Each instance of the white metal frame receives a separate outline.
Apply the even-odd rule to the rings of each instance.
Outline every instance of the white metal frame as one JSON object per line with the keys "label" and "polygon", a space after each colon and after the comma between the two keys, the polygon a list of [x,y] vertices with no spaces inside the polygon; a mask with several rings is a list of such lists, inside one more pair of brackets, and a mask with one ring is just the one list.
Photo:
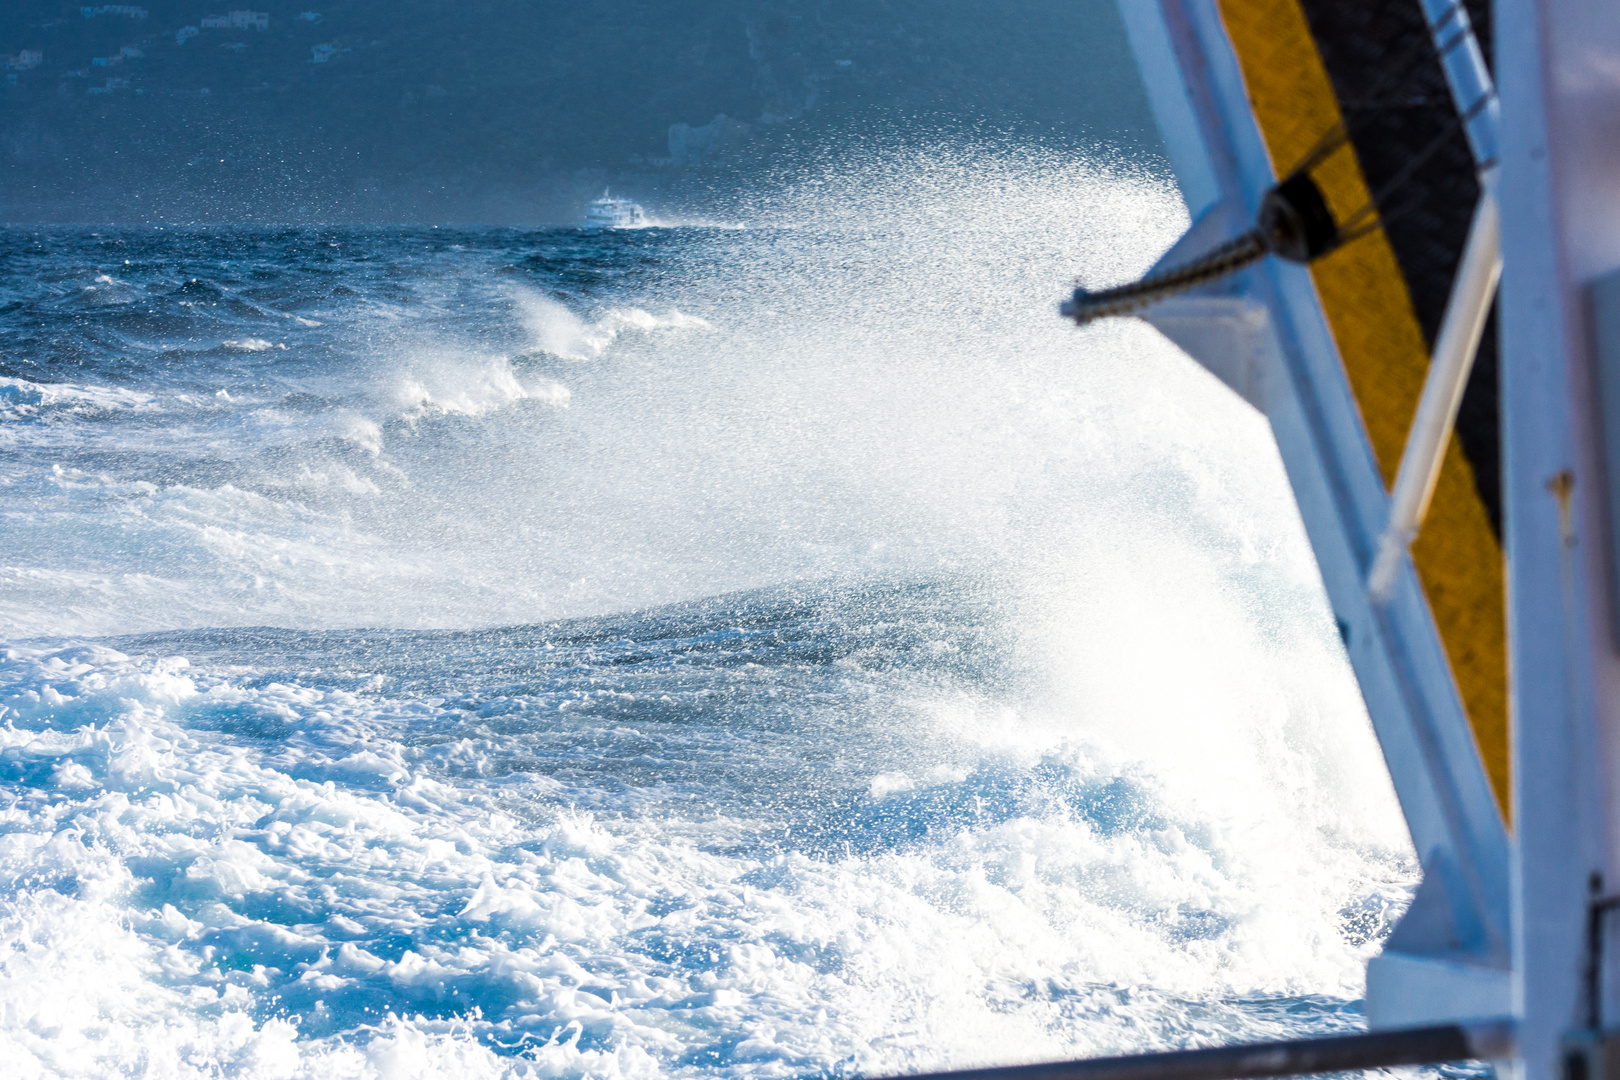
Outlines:
{"label": "white metal frame", "polygon": [[[1146,319],[1268,415],[1426,876],[1413,907],[1369,969],[1367,1013],[1375,1026],[1505,1015],[1510,1009],[1509,945],[1510,905],[1509,841],[1423,594],[1410,564],[1403,560],[1383,605],[1374,604],[1364,585],[1392,508],[1308,270],[1270,258],[1213,293],[1169,302],[1147,312]],[[1118,0],[1158,125],[1199,234],[1180,249],[1232,236],[1250,221],[1275,176],[1214,0]]]}
{"label": "white metal frame", "polygon": [[[1496,76],[1501,96],[1501,197],[1504,270],[1501,293],[1504,531],[1509,560],[1509,612],[1517,849],[1514,889],[1514,999],[1520,1022],[1520,1059],[1524,1080],[1550,1080],[1560,1072],[1561,1039],[1585,1022],[1586,916],[1593,873],[1611,895],[1620,888],[1615,777],[1620,775],[1620,659],[1612,632],[1613,570],[1607,559],[1605,475],[1620,465],[1604,459],[1587,289],[1620,265],[1620,5],[1614,0],[1495,0]],[[1606,967],[1612,999],[1615,962],[1611,951]]]}

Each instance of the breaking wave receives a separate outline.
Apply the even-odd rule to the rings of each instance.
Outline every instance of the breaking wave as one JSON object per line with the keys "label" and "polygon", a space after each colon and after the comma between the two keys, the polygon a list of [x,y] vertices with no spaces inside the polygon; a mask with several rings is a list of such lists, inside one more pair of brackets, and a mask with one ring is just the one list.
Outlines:
{"label": "breaking wave", "polygon": [[0,434],[12,464],[0,493],[0,793],[0,1056],[23,1076],[477,1077],[854,1076],[1357,1027],[1361,975],[1416,875],[1406,836],[1265,422],[1141,324],[1065,327],[1053,310],[1074,272],[1122,280],[1149,264],[1186,221],[1173,187],[1153,176],[1032,150],[929,148],[783,179],[744,208],[693,209],[741,229],[109,232],[0,233]]}

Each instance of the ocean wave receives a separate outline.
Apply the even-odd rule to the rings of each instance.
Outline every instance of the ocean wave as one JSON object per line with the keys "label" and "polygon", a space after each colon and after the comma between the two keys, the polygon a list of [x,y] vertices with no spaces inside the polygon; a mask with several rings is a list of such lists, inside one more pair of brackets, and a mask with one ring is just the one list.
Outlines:
{"label": "ocean wave", "polygon": [[158,395],[126,388],[66,383],[40,383],[21,378],[0,376],[0,419],[15,420],[33,418],[59,411],[94,414],[150,408],[158,404]]}
{"label": "ocean wave", "polygon": [[425,362],[411,364],[397,391],[397,403],[404,418],[415,421],[433,415],[477,417],[519,401],[531,401],[559,408],[568,406],[571,395],[566,387],[554,381],[521,377],[506,357],[460,357],[439,355]]}
{"label": "ocean wave", "polygon": [[1146,173],[1015,148],[887,147],[763,185],[712,216],[749,224],[738,230],[128,230],[114,267],[100,238],[62,229],[44,266],[0,264],[0,438],[9,453],[0,504],[0,814],[0,1060],[43,1075],[778,1077],[869,1074],[1347,1029],[1358,1025],[1362,965],[1404,902],[1417,870],[1266,422],[1139,322],[1073,329],[1051,313],[1078,266],[1098,282],[1131,278],[1186,224],[1174,184]]}
{"label": "ocean wave", "polygon": [[583,361],[601,356],[625,330],[646,332],[673,329],[712,329],[707,320],[672,309],[663,315],[657,315],[637,307],[609,308],[590,320],[581,316],[562,303],[547,297],[521,291],[514,293],[514,302],[531,337],[532,349],[568,360]]}
{"label": "ocean wave", "polygon": [[[792,620],[737,637],[712,634],[735,619],[716,609],[711,631],[671,639],[658,612],[606,640],[590,625],[469,637],[373,635],[373,667],[328,678],[279,667],[334,640],[296,635],[174,638],[9,648],[0,662],[0,770],[12,791],[0,928],[30,983],[11,998],[10,1058],[71,1076],[134,1067],[153,1052],[259,1075],[314,1075],[338,1065],[378,1076],[408,1052],[471,1076],[566,1074],[786,1077],[842,1060],[852,1072],[892,1072],[1005,1057],[1053,1057],[1279,1031],[1262,1005],[1273,996],[1355,993],[1366,945],[1340,935],[1340,909],[1366,895],[1397,909],[1406,889],[1400,857],[1328,842],[1275,779],[1215,816],[1120,750],[1002,717],[998,749],[975,748],[931,725],[867,718],[864,744],[893,742],[967,766],[872,795],[874,754],[804,772],[821,736],[734,706],[765,689],[727,654],[792,649]],[[488,663],[550,641],[543,677],[496,709]],[[897,844],[846,846],[816,826],[849,811],[848,837],[872,839],[898,820]],[[867,699],[906,708],[926,683],[876,678]],[[662,653],[712,639],[708,659],[672,669]],[[722,707],[708,723],[658,698],[674,693]],[[795,772],[822,796],[802,803],[776,783]],[[756,763],[740,773],[721,759],[741,753]],[[594,776],[572,764],[590,746]]]}

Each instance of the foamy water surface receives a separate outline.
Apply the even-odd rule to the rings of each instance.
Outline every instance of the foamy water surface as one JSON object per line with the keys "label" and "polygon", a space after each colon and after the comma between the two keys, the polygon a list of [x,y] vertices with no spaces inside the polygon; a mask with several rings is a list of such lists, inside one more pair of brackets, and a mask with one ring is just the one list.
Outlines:
{"label": "foamy water surface", "polygon": [[1093,285],[1134,275],[1186,225],[1173,185],[1135,172],[1037,152],[934,150],[789,177],[712,217],[746,225],[631,230],[15,229],[0,234],[0,718],[0,1060],[25,1077],[859,1076],[1344,1029],[1360,1024],[1361,973],[1415,877],[1407,840],[1264,421],[1140,324],[1065,327],[1054,307],[1077,270]]}

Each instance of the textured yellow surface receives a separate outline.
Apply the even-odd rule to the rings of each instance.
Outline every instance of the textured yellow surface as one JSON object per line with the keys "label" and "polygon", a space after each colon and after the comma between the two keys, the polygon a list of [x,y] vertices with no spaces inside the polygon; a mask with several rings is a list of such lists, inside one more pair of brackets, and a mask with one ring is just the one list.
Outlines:
{"label": "textured yellow surface", "polygon": [[[1501,812],[1507,817],[1510,799],[1503,556],[1476,488],[1471,467],[1453,436],[1425,524],[1413,554]],[[1428,367],[1428,352],[1397,259],[1381,228],[1312,264],[1315,284],[1386,484],[1392,484]],[[1342,120],[1337,101],[1298,0],[1218,0],[1226,27],[1241,65],[1252,106],[1276,170],[1291,170]],[[1344,221],[1368,203],[1368,189],[1352,149],[1345,145],[1311,172],[1338,220]]]}

